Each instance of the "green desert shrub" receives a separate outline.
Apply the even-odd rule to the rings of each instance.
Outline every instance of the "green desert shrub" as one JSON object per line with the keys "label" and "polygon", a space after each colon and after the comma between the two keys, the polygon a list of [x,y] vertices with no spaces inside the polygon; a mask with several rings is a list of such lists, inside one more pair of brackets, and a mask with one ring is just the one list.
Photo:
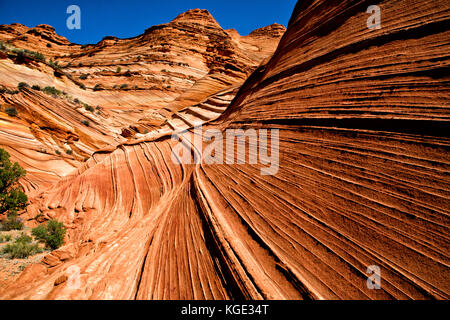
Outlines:
{"label": "green desert shrub", "polygon": [[52,61],[51,59],[48,63],[49,65],[55,69],[61,69],[61,65],[60,67],[57,61]]}
{"label": "green desert shrub", "polygon": [[80,77],[81,80],[86,80],[88,78],[88,74],[81,74]]}
{"label": "green desert shrub", "polygon": [[17,110],[14,106],[10,106],[5,109],[5,111],[8,115],[12,117],[16,117],[18,115],[18,111]]}
{"label": "green desert shrub", "polygon": [[13,48],[12,50],[11,48],[11,52],[16,53],[18,57],[22,57],[22,58],[26,57],[45,62],[45,56],[41,53],[24,49]]}
{"label": "green desert shrub", "polygon": [[17,213],[9,213],[6,218],[1,221],[0,224],[0,230],[6,231],[17,230],[22,230],[24,226],[22,220],[18,217]]}
{"label": "green desert shrub", "polygon": [[42,248],[40,248],[38,244],[32,242],[32,238],[24,234],[20,235],[13,243],[9,243],[2,248],[2,254],[9,256],[10,259],[24,259],[29,257],[29,256],[37,254],[43,252]]}
{"label": "green desert shrub", "polygon": [[21,90],[25,88],[29,88],[30,87],[27,83],[23,82],[20,82],[18,85],[18,89]]}
{"label": "green desert shrub", "polygon": [[32,238],[24,233],[23,232],[20,236],[15,239],[15,242],[20,243],[30,243],[32,242]]}
{"label": "green desert shrub", "polygon": [[82,123],[82,124],[89,127],[90,126],[90,122],[88,120],[84,120],[80,122]]}
{"label": "green desert shrub", "polygon": [[39,85],[33,85],[32,88],[34,90],[40,91],[41,89]]}
{"label": "green desert shrub", "polygon": [[55,96],[59,96],[62,95],[62,92],[54,87],[53,87],[48,86],[41,90],[44,92],[44,93]]}
{"label": "green desert shrub", "polygon": [[28,204],[28,198],[18,183],[19,179],[25,176],[26,172],[16,161],[13,165],[9,159],[10,155],[5,150],[0,148],[0,214],[2,215],[6,213],[6,217],[0,223],[1,229],[7,231],[15,229],[23,229],[23,224],[20,218],[18,218],[17,212],[26,208]]}
{"label": "green desert shrub", "polygon": [[55,220],[50,220],[44,225],[40,225],[32,230],[32,235],[39,241],[45,243],[46,247],[50,249],[54,250],[60,247],[64,244],[64,237],[66,233],[66,229],[62,223]]}
{"label": "green desert shrub", "polygon": [[0,243],[3,243],[11,241],[12,237],[10,234],[0,234]]}
{"label": "green desert shrub", "polygon": [[37,60],[44,61],[45,61],[45,57],[42,53],[36,52],[30,52],[30,55],[37,59]]}

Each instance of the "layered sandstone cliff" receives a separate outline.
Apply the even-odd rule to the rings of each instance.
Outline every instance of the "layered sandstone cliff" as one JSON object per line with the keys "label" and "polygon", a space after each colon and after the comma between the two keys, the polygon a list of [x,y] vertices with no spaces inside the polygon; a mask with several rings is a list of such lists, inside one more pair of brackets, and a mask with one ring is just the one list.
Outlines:
{"label": "layered sandstone cliff", "polygon": [[[246,128],[279,130],[279,170],[275,175],[261,176],[261,164],[179,165],[171,159],[176,143],[169,135],[178,128],[186,129],[197,124],[182,120],[185,115],[223,105],[234,88],[184,108],[170,108],[175,125],[169,121],[153,126],[147,136],[121,143],[114,150],[98,152],[76,173],[36,196],[26,215],[32,217],[38,213],[63,220],[70,230],[65,246],[24,271],[19,279],[0,288],[1,298],[56,299],[222,299],[237,298],[272,299],[448,299],[450,295],[449,266],[449,139],[448,135],[449,107],[448,64],[450,7],[448,1],[377,1],[383,13],[382,29],[370,30],[366,26],[368,1],[321,1],[307,0],[297,3],[288,29],[275,53],[266,66],[259,67],[243,85],[230,105],[219,117],[208,117],[208,128],[221,130]],[[367,288],[367,266],[380,266],[382,279],[380,291]],[[62,280],[73,265],[80,269],[80,288],[74,289]],[[183,138],[189,143],[196,130],[190,130]]]}
{"label": "layered sandstone cliff", "polygon": [[[174,117],[177,112],[196,105],[225,90],[232,90],[238,86],[267,58],[273,53],[285,29],[278,24],[257,30],[247,37],[224,31],[207,10],[194,9],[182,14],[169,23],[152,27],[139,36],[129,39],[106,37],[95,45],[77,45],[58,35],[51,26],[41,25],[31,28],[18,24],[0,25],[0,40],[4,49],[0,53],[0,143],[28,172],[25,185],[29,191],[44,183],[54,182],[73,171],[95,152],[101,149],[113,149],[116,145],[134,137],[138,138]],[[19,82],[26,82],[29,86],[52,87],[60,91],[55,95],[28,88],[14,94]],[[12,107],[18,110],[18,117],[9,117],[3,112]],[[22,54],[22,50],[42,54],[44,58],[38,59],[26,53]],[[216,118],[223,110],[208,115]],[[233,95],[226,98],[231,102]]]}

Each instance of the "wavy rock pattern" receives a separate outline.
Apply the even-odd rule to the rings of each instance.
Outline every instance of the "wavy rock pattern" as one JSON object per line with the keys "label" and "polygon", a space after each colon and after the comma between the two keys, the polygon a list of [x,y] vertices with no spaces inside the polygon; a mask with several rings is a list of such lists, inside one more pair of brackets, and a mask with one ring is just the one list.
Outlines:
{"label": "wavy rock pattern", "polygon": [[[0,143],[30,173],[23,183],[27,190],[35,190],[41,185],[55,182],[73,171],[96,151],[106,149],[111,150],[128,139],[140,139],[148,132],[169,122],[174,117],[189,122],[199,118],[205,120],[215,118],[223,112],[223,108],[197,114],[195,106],[224,91],[235,90],[262,62],[272,54],[285,30],[284,26],[276,24],[256,30],[248,36],[241,36],[235,31],[225,31],[206,10],[195,9],[182,14],[171,22],[150,28],[142,35],[129,39],[106,37],[98,44],[83,46],[77,45],[58,35],[52,27],[45,25],[29,28],[20,24],[0,25],[0,40],[8,45],[43,53],[47,61],[57,61],[61,68],[55,69],[41,61],[20,60],[15,54],[0,52],[0,86],[11,90],[16,89],[19,82],[26,81],[29,85],[50,86],[66,93],[65,97],[53,98],[35,90],[24,90],[17,94],[0,93],[0,112],[13,105],[19,112],[18,120],[1,114]],[[74,99],[88,104],[96,110],[90,112]],[[187,115],[184,110],[193,107]],[[21,143],[26,135],[27,144]],[[88,120],[89,126],[82,125]]]}
{"label": "wavy rock pattern", "polygon": [[[45,258],[41,264],[27,268],[16,282],[5,285],[0,293],[1,298],[54,299],[58,298],[99,299],[222,299],[236,298],[277,299],[448,299],[450,295],[449,266],[449,139],[448,135],[449,97],[448,67],[450,7],[448,1],[377,1],[383,13],[382,29],[369,31],[366,26],[368,1],[323,1],[305,0],[297,4],[288,29],[272,59],[252,75],[240,89],[232,103],[217,120],[210,116],[209,128],[263,128],[280,130],[280,168],[275,176],[261,176],[260,165],[179,165],[170,160],[176,141],[156,127],[147,140],[130,141],[109,152],[97,152],[78,172],[38,195],[28,210],[30,216],[40,213],[63,220],[71,229],[65,246]],[[80,267],[81,287],[76,291],[60,281],[72,265]],[[381,290],[368,290],[366,269],[371,265],[381,266]],[[191,121],[182,121],[185,126],[196,125]]]}

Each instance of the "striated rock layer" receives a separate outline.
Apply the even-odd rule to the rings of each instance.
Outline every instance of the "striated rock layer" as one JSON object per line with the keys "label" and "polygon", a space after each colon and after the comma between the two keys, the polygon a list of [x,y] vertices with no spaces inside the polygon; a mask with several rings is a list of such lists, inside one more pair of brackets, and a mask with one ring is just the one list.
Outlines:
{"label": "striated rock layer", "polygon": [[[221,165],[191,164],[182,166],[171,160],[177,142],[170,138],[170,125],[155,126],[147,138],[121,143],[115,150],[98,152],[76,173],[36,196],[26,215],[31,217],[41,212],[46,218],[57,217],[70,228],[66,245],[25,270],[17,281],[1,286],[0,297],[19,299],[223,299],[237,298],[262,299],[448,299],[450,295],[449,266],[449,143],[449,35],[450,5],[446,0],[377,1],[382,11],[382,29],[370,30],[366,27],[368,1],[322,1],[304,0],[297,4],[288,29],[272,59],[251,75],[226,111],[217,120],[210,116],[207,128],[223,130],[234,128],[279,129],[279,171],[273,176],[261,176],[261,164]],[[368,265],[381,267],[381,290],[369,290],[366,285]],[[75,289],[64,282],[71,266],[80,268],[80,288]],[[225,97],[225,93],[191,107],[206,110]],[[187,145],[196,131],[191,129],[183,138]],[[193,113],[188,108],[178,112],[182,116]]]}
{"label": "striated rock layer", "polygon": [[[31,28],[18,24],[0,25],[0,40],[9,50],[0,51],[0,89],[15,90],[20,82],[26,82],[29,86],[54,87],[65,94],[57,96],[48,95],[30,88],[15,94],[0,91],[0,143],[29,173],[23,184],[31,191],[43,184],[57,181],[71,172],[96,151],[106,148],[110,149],[127,140],[145,133],[164,123],[179,111],[196,105],[220,92],[240,86],[249,75],[267,58],[273,53],[286,28],[277,24],[256,30],[248,36],[241,36],[236,32],[225,32],[207,10],[194,9],[182,14],[171,22],[149,28],[144,34],[130,39],[107,37],[97,44],[82,46],[70,43],[67,39],[56,34],[55,29],[44,24]],[[17,52],[20,48],[43,54],[45,61],[28,57],[23,58]],[[11,107],[18,109],[18,118],[9,117],[2,112]]]}

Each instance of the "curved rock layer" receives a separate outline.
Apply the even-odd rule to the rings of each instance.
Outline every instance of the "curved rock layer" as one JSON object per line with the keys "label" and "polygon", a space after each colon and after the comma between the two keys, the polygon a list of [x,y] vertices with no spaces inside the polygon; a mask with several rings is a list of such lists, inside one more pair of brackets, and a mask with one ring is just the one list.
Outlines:
{"label": "curved rock layer", "polygon": [[[270,62],[253,73],[222,116],[208,124],[209,129],[278,129],[280,168],[274,176],[261,176],[261,165],[234,165],[178,164],[171,159],[177,144],[168,134],[155,135],[150,139],[122,144],[114,151],[96,153],[79,172],[41,193],[27,210],[30,217],[40,213],[63,220],[70,230],[65,246],[24,271],[19,280],[3,285],[0,294],[1,298],[54,299],[237,299],[448,299],[450,295],[449,266],[449,139],[448,135],[449,99],[448,63],[450,7],[448,1],[377,1],[382,13],[382,29],[370,30],[366,27],[368,1],[310,1],[298,2],[288,29]],[[366,283],[368,267],[373,265],[381,268],[381,290],[369,290]],[[64,282],[72,265],[80,269],[80,287],[75,289]],[[195,129],[183,135],[184,142],[194,141]]]}
{"label": "curved rock layer", "polygon": [[[0,25],[0,41],[8,50],[0,49],[0,143],[29,173],[23,183],[27,190],[34,190],[40,185],[54,182],[73,171],[96,151],[106,148],[110,150],[129,139],[140,139],[157,126],[161,126],[189,108],[201,104],[206,100],[228,90],[235,91],[258,66],[274,52],[285,28],[276,24],[256,30],[248,36],[241,36],[235,31],[225,31],[206,10],[194,9],[184,13],[169,23],[152,27],[139,36],[129,39],[106,37],[95,45],[79,46],[56,34],[55,29],[44,24],[31,28],[18,24]],[[47,95],[38,90],[28,88],[11,95],[20,82],[26,82],[29,86],[54,87],[64,93],[56,96]],[[40,53],[45,60],[19,56],[22,49]],[[217,118],[217,109],[209,113],[193,114],[194,118],[209,120]],[[18,109],[18,117],[9,117],[2,112],[11,107]],[[187,121],[196,120],[187,115]]]}

